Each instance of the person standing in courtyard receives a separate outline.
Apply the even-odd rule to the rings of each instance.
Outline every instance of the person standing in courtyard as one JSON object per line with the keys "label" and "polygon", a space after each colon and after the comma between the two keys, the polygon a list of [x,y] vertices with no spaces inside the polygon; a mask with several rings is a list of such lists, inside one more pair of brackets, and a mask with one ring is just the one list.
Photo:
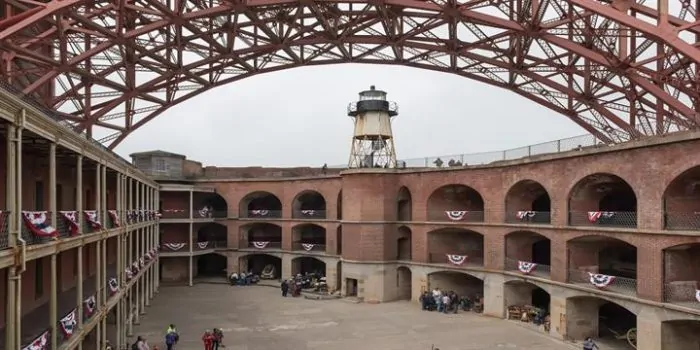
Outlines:
{"label": "person standing in courtyard", "polygon": [[213,333],[213,350],[219,350],[219,347],[225,347],[222,342],[223,340],[223,334],[220,328],[214,328]]}
{"label": "person standing in courtyard", "polygon": [[177,338],[177,333],[173,331],[174,332],[168,332],[165,337],[165,341],[166,347],[167,350],[172,350],[178,339]]}
{"label": "person standing in courtyard", "polygon": [[289,287],[288,281],[285,278],[281,284],[281,288],[282,296],[285,297],[286,297],[288,293]]}
{"label": "person standing in courtyard", "polygon": [[214,337],[211,331],[207,329],[202,337],[202,339],[204,346],[204,350],[213,350]]}

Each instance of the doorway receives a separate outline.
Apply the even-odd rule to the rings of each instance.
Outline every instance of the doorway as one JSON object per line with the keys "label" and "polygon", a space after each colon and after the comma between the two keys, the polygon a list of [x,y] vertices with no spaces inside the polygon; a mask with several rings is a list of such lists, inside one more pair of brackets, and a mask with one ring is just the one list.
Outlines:
{"label": "doorway", "polygon": [[358,288],[358,281],[357,279],[347,278],[346,281],[346,296],[356,297],[357,296]]}

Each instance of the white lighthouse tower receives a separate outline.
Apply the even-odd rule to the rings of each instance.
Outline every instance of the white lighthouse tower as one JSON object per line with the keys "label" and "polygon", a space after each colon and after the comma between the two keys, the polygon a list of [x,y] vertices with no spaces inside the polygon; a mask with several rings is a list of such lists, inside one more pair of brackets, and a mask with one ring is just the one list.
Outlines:
{"label": "white lighthouse tower", "polygon": [[348,168],[397,168],[397,163],[391,124],[392,118],[398,115],[398,105],[394,102],[386,101],[386,91],[376,90],[375,86],[371,86],[370,89],[359,93],[359,101],[350,103],[348,107],[348,115],[354,119],[354,130]]}

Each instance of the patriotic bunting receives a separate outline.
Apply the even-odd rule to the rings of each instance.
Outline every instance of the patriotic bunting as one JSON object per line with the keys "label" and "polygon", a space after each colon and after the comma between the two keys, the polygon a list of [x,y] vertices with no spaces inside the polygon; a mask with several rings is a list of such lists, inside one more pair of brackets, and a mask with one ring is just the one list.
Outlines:
{"label": "patriotic bunting", "polygon": [[596,274],[588,272],[590,278],[590,280],[589,278],[590,283],[598,288],[604,288],[612,284],[615,279],[615,276],[606,275],[602,274]]}
{"label": "patriotic bunting", "polygon": [[700,302],[700,290],[696,290],[695,297],[698,302]]}
{"label": "patriotic bunting", "polygon": [[449,219],[453,221],[458,221],[462,220],[467,213],[467,211],[445,211],[446,214]]}
{"label": "patriotic bunting", "polygon": [[611,217],[615,216],[615,212],[605,211],[590,211],[592,212],[588,212],[588,218],[589,222],[594,223],[596,223],[599,219],[603,218],[604,219],[613,218]]}
{"label": "patriotic bunting", "polygon": [[314,247],[314,244],[305,243],[301,243],[302,248],[307,251],[311,251]]}
{"label": "patriotic bunting", "polygon": [[76,309],[74,309],[71,311],[59,321],[60,326],[65,338],[69,338],[74,332],[75,328],[77,324],[76,313]]}
{"label": "patriotic bunting", "polygon": [[269,214],[269,210],[251,210],[250,213],[251,215],[260,216],[266,216]]}
{"label": "patriotic bunting", "polygon": [[108,280],[108,285],[111,294],[114,294],[119,291],[119,284],[116,278],[113,277]]}
{"label": "patriotic bunting", "polygon": [[163,245],[167,248],[173,251],[177,251],[185,247],[186,245],[186,243],[164,243]]}
{"label": "patriotic bunting", "polygon": [[71,235],[77,235],[80,231],[79,222],[78,218],[77,211],[59,211],[59,213],[65,221],[69,228]]}
{"label": "patriotic bunting", "polygon": [[466,255],[446,254],[448,261],[452,264],[457,266],[461,265],[465,263],[467,259]]}
{"label": "patriotic bunting", "polygon": [[141,267],[142,269],[145,265],[145,261],[144,257],[140,257],[138,261],[140,269]]}
{"label": "patriotic bunting", "polygon": [[49,341],[50,332],[48,330],[44,332],[39,336],[32,341],[29,345],[25,346],[22,350],[47,350]]}
{"label": "patriotic bunting", "polygon": [[108,212],[114,226],[116,227],[120,227],[121,225],[119,218],[118,212],[115,210],[108,210]]}
{"label": "patriotic bunting", "polygon": [[48,223],[48,211],[22,211],[22,218],[25,225],[35,236],[44,238],[51,237],[55,237],[58,235],[58,231]]}
{"label": "patriotic bunting", "polygon": [[198,211],[199,214],[201,218],[206,218],[211,217],[212,209],[208,206],[206,206],[204,207]]}
{"label": "patriotic bunting", "polygon": [[103,226],[99,220],[99,217],[97,211],[93,210],[87,210],[83,212],[88,223],[93,230],[101,230]]}
{"label": "patriotic bunting", "polygon": [[301,213],[306,216],[314,216],[316,213],[316,211],[314,210],[301,210]]}
{"label": "patriotic bunting", "polygon": [[197,245],[199,249],[206,249],[208,246],[209,242],[197,242]]}
{"label": "patriotic bunting", "polygon": [[516,216],[519,220],[524,221],[530,218],[533,218],[536,214],[536,212],[534,211],[518,211],[516,214]]}
{"label": "patriotic bunting", "polygon": [[96,308],[96,299],[95,295],[89,297],[83,301],[84,311],[84,318],[88,319],[89,318],[93,315]]}
{"label": "patriotic bunting", "polygon": [[523,261],[518,261],[518,270],[524,274],[530,274],[536,268],[537,264],[531,262]]}
{"label": "patriotic bunting", "polygon": [[262,249],[266,248],[270,242],[268,241],[253,241],[252,243],[255,248]]}
{"label": "patriotic bunting", "polygon": [[128,281],[132,279],[133,277],[133,273],[131,268],[130,267],[126,267],[124,272],[125,274],[125,279]]}

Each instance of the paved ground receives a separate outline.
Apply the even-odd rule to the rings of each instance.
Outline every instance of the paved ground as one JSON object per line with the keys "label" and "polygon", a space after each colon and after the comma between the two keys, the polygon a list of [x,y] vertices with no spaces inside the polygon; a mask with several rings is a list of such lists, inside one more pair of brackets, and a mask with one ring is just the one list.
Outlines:
{"label": "paved ground", "polygon": [[363,304],[354,304],[344,300],[313,301],[300,298],[282,298],[275,288],[258,286],[234,287],[224,285],[200,284],[193,287],[163,287],[139,325],[135,327],[135,334],[145,336],[162,350],[162,338],[168,323],[176,323],[182,338],[177,350],[201,349],[201,334],[205,328],[221,327],[224,331],[226,350],[300,350],[307,349],[354,350],[363,348],[389,350],[429,350],[433,344],[442,350],[513,349],[563,350],[571,347],[518,325],[505,321],[469,313],[449,315],[420,311],[416,303],[398,302],[375,305]]}

